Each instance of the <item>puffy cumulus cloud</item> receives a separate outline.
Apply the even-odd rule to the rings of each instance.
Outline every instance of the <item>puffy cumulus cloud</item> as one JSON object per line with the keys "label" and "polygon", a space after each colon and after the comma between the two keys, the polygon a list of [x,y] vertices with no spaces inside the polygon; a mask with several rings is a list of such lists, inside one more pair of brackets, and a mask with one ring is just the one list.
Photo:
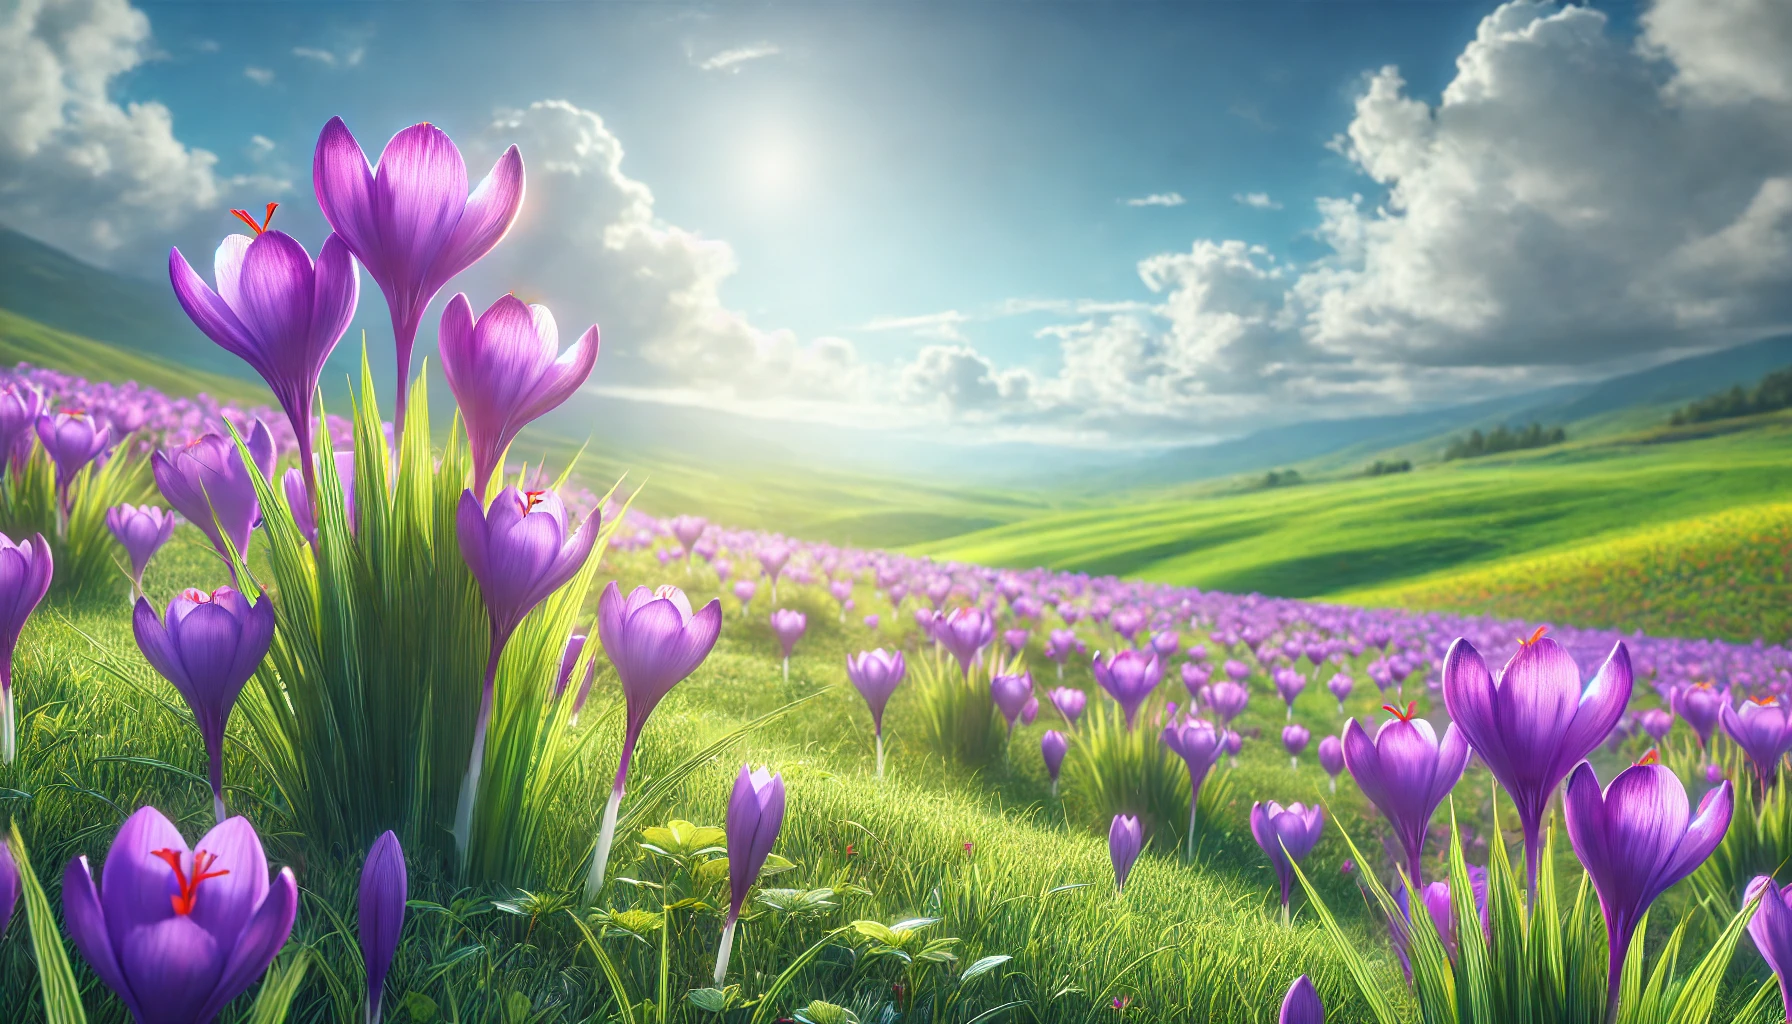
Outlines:
{"label": "puffy cumulus cloud", "polygon": [[151,39],[148,19],[125,0],[16,0],[0,8],[0,135],[0,221],[99,263],[119,263],[160,247],[196,215],[221,206],[213,153],[183,145],[175,136],[170,111],[158,102],[116,103],[108,95],[112,80],[143,62]]}
{"label": "puffy cumulus cloud", "polygon": [[901,369],[899,386],[901,398],[918,406],[932,405],[951,415],[982,414],[1011,405],[1025,406],[1030,396],[1032,376],[1024,370],[998,370],[992,361],[968,346],[954,345],[934,345],[923,348],[912,362]]}
{"label": "puffy cumulus cloud", "polygon": [[1659,0],[1644,14],[1645,44],[1671,61],[1675,69],[1674,84],[1689,94],[1723,100],[1758,98],[1781,103],[1792,101],[1792,6],[1780,0]]}
{"label": "puffy cumulus cloud", "polygon": [[1035,382],[1015,420],[1045,416],[1060,424],[1160,423],[1178,429],[1239,427],[1320,414],[1362,413],[1576,379],[1756,336],[1792,324],[1792,76],[1792,9],[1779,0],[1660,0],[1646,14],[1639,39],[1622,39],[1595,9],[1518,0],[1488,14],[1458,57],[1456,76],[1434,101],[1411,94],[1397,67],[1367,73],[1352,118],[1332,144],[1374,185],[1377,196],[1321,197],[1313,233],[1329,250],[1313,262],[1291,266],[1242,241],[1197,240],[1189,251],[1150,256],[1137,266],[1153,305],[1054,325],[1040,332],[1063,348],[1063,371]]}
{"label": "puffy cumulus cloud", "polygon": [[523,214],[509,236],[471,275],[490,287],[479,305],[497,291],[513,289],[553,308],[563,323],[601,324],[606,357],[598,380],[643,395],[658,387],[686,396],[704,394],[715,404],[748,411],[805,401],[806,416],[850,415],[853,403],[869,392],[871,373],[847,339],[828,337],[803,341],[790,331],[762,329],[722,300],[719,288],[738,268],[729,244],[666,222],[656,214],[651,188],[623,172],[623,144],[596,113],[556,99],[499,114],[473,158],[487,161],[472,172],[481,174],[502,145],[517,144],[524,155],[529,193]]}

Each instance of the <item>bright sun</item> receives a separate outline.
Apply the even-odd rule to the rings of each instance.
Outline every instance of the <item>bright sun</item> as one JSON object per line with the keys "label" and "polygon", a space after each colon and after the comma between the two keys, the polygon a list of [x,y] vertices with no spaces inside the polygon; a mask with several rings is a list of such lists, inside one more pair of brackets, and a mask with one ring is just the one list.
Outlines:
{"label": "bright sun", "polygon": [[766,200],[782,200],[795,194],[801,179],[802,163],[799,150],[788,139],[774,135],[765,135],[754,141],[746,162],[746,176],[754,196]]}

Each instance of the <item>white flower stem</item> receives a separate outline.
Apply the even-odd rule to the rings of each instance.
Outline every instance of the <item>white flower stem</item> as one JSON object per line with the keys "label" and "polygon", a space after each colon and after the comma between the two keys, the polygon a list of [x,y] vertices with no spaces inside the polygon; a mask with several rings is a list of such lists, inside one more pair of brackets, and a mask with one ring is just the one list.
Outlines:
{"label": "white flower stem", "polygon": [[876,738],[877,772],[877,777],[881,780],[884,776],[884,747],[881,735],[881,731],[878,731]]}
{"label": "white flower stem", "polygon": [[731,953],[736,927],[737,919],[730,915],[722,934],[718,951],[714,979],[715,988],[722,988]]}
{"label": "white flower stem", "polygon": [[614,787],[605,807],[591,867],[585,886],[584,901],[586,906],[594,905],[603,885],[613,841],[619,808],[624,790],[620,780]]}
{"label": "white flower stem", "polygon": [[787,655],[783,660],[783,679],[785,683],[789,683],[789,659]]}
{"label": "white flower stem", "polygon": [[0,733],[0,759],[7,764],[13,763],[16,755],[16,711],[13,691],[9,684],[5,689],[3,704],[0,708]]}

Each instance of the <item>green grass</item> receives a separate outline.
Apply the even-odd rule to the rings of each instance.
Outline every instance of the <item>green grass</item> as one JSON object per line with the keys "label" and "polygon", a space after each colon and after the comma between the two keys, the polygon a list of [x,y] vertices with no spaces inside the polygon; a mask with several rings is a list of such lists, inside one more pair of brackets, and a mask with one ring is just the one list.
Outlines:
{"label": "green grass", "polygon": [[1508,559],[1490,566],[1450,572],[1381,588],[1345,593],[1340,598],[1351,603],[1520,617],[1581,626],[1647,630],[1650,634],[1723,638],[1746,643],[1758,637],[1776,643],[1792,638],[1792,503],[1749,506],[1632,531],[1557,553]]}
{"label": "green grass", "polygon": [[911,553],[1006,566],[1046,565],[1061,569],[1137,577],[1220,590],[1300,597],[1334,597],[1555,549],[1564,550],[1618,533],[1744,505],[1792,499],[1792,417],[1765,417],[1745,429],[1682,440],[1661,432],[1452,463],[1394,476],[1339,479],[1277,489],[1219,495],[1172,491],[1106,507],[1051,513],[954,538],[910,546]]}

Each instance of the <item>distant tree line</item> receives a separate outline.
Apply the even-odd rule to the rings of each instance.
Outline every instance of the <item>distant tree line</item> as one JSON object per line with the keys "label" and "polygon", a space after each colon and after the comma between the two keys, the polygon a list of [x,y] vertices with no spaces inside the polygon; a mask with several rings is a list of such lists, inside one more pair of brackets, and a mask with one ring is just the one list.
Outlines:
{"label": "distant tree line", "polygon": [[1261,487],[1268,488],[1296,485],[1302,482],[1301,476],[1297,470],[1289,469],[1285,470],[1273,470],[1267,473],[1262,480]]}
{"label": "distant tree line", "polygon": [[1764,377],[1751,390],[1738,385],[1729,390],[1698,399],[1675,411],[1669,420],[1673,426],[1746,416],[1792,407],[1792,368],[1772,372]]}
{"label": "distant tree line", "polygon": [[1514,430],[1502,424],[1487,434],[1476,428],[1464,438],[1453,439],[1445,449],[1444,460],[1471,458],[1517,450],[1538,448],[1561,443],[1567,439],[1564,427],[1545,428],[1539,423],[1533,422],[1527,427]]}
{"label": "distant tree line", "polygon": [[1413,465],[1409,459],[1389,460],[1378,459],[1364,470],[1364,475],[1370,477],[1410,472]]}

